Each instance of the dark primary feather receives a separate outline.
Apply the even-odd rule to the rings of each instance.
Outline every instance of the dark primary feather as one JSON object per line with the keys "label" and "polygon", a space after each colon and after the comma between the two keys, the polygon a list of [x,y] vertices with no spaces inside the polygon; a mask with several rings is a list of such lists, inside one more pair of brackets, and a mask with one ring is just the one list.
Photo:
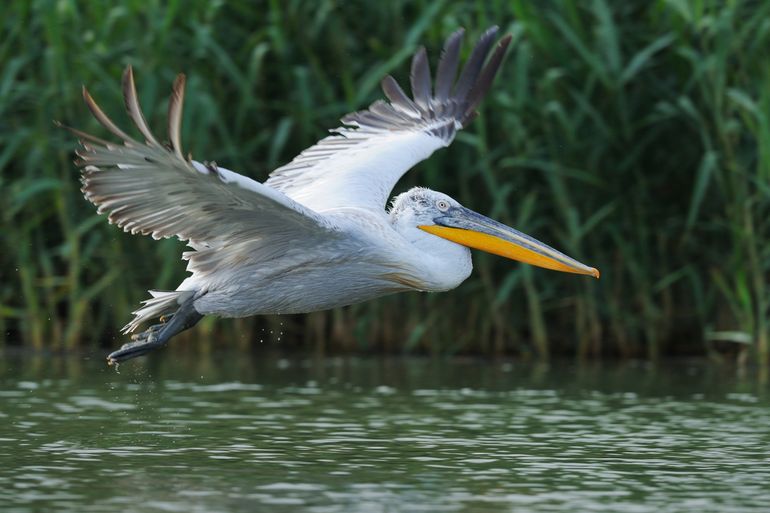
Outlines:
{"label": "dark primary feather", "polygon": [[160,145],[153,135],[147,124],[139,103],[134,80],[132,67],[130,65],[124,70],[122,81],[124,101],[127,110],[131,118],[136,126],[145,138],[147,144],[154,146],[159,147]]}
{"label": "dark primary feather", "polygon": [[[491,57],[487,59],[498,31],[498,27],[491,27],[479,39],[455,84],[455,79],[459,61],[459,52],[464,30],[460,29],[451,34],[446,40],[436,72],[435,95],[431,97],[431,86],[430,69],[425,48],[420,48],[413,57],[410,75],[413,101],[409,99],[394,79],[389,75],[384,78],[381,85],[384,93],[391,103],[391,107],[406,113],[414,113],[416,109],[420,123],[409,117],[407,127],[391,124],[390,129],[421,129],[427,124],[435,125],[436,121],[457,122],[463,127],[472,119],[476,108],[491,85],[511,40],[510,35],[504,37],[493,51]],[[362,111],[351,114],[343,118],[344,122],[358,124],[359,128],[372,126],[371,108],[367,111]],[[452,137],[455,130],[448,130],[447,135]]]}
{"label": "dark primary feather", "polygon": [[401,109],[410,116],[420,116],[420,111],[411,99],[406,94],[395,79],[392,76],[388,75],[381,81],[381,86],[385,95],[390,101],[392,106]]}
{"label": "dark primary feather", "polygon": [[[103,112],[90,95],[85,86],[83,86],[82,93],[84,101],[94,117],[109,131],[124,141],[125,144],[130,145],[138,145],[139,143],[116,126],[107,115]],[[85,138],[91,139],[89,136]]]}
{"label": "dark primary feather", "polygon": [[[483,34],[474,48],[460,75],[454,90],[454,96],[458,98],[464,98],[468,93],[477,79],[490,48],[498,30],[498,27],[492,27]],[[506,46],[510,40],[510,35],[503,40]]]}
{"label": "dark primary feather", "polygon": [[426,50],[423,46],[418,51],[413,58],[410,76],[410,80],[415,103],[423,109],[428,109],[431,96],[431,81],[429,64],[428,63]]}
{"label": "dark primary feather", "polygon": [[[504,48],[501,52],[499,47],[493,54],[472,87],[466,98],[467,105],[463,121],[474,114],[475,110],[491,86],[495,76],[501,64],[504,53]],[[512,36],[508,36],[503,41],[507,46]]]}
{"label": "dark primary feather", "polygon": [[435,97],[438,102],[445,102],[449,96],[459,63],[459,52],[464,32],[464,29],[459,29],[447,38],[437,69],[436,76]]}
{"label": "dark primary feather", "polygon": [[184,97],[186,78],[184,74],[179,74],[174,81],[172,89],[172,94],[169,100],[168,111],[168,130],[171,146],[178,158],[184,160],[181,145],[181,132],[182,109],[184,102]]}

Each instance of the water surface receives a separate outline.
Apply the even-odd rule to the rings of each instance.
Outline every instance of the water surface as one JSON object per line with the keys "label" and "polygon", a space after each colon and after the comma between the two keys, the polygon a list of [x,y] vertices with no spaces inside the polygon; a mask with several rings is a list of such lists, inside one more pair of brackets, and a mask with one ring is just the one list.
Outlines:
{"label": "water surface", "polygon": [[184,357],[170,353],[121,365],[119,374],[103,365],[102,356],[69,358],[10,355],[0,361],[0,510],[7,512],[61,511],[182,512],[255,511],[345,512],[662,511],[766,511],[770,506],[770,391],[753,373],[700,363],[653,366],[633,363],[586,366],[563,364],[542,365],[476,360],[375,359],[288,360],[231,354],[214,357]]}

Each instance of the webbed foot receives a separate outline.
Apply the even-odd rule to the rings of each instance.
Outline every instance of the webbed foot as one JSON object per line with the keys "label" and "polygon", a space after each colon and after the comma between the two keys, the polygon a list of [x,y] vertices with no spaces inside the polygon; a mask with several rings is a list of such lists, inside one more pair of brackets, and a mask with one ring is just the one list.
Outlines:
{"label": "webbed foot", "polygon": [[132,341],[123,345],[120,349],[111,353],[107,357],[108,365],[116,364],[148,353],[155,349],[164,345],[175,335],[195,325],[203,316],[193,306],[191,299],[180,307],[174,314],[166,315],[161,318],[161,324],[152,325],[142,332],[131,336]]}

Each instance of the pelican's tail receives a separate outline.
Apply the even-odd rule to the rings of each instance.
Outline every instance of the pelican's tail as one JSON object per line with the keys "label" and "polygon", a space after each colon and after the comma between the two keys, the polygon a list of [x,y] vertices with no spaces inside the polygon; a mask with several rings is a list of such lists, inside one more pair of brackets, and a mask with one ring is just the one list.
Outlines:
{"label": "pelican's tail", "polygon": [[174,313],[181,305],[194,296],[195,292],[190,290],[164,291],[151,290],[149,292],[153,297],[142,302],[143,306],[132,313],[135,315],[132,321],[122,328],[122,333],[126,334],[133,332],[143,324],[157,318]]}

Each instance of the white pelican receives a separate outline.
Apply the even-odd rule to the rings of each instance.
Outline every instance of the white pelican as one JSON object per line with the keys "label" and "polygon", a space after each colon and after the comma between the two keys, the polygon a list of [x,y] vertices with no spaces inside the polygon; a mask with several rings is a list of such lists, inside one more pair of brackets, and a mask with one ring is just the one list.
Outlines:
{"label": "white pelican", "polygon": [[418,187],[397,196],[386,211],[390,191],[404,173],[438,149],[449,145],[457,133],[475,117],[477,106],[492,83],[512,37],[506,35],[490,53],[498,30],[494,26],[482,35],[456,81],[463,29],[453,32],[444,45],[433,88],[424,47],[412,59],[410,80],[413,98],[409,98],[390,75],[381,82],[387,101],[378,100],[367,109],[342,117],[342,126],[272,173],[264,184],[213,164],[194,161],[181,150],[180,135],[185,76],[178,74],[168,106],[168,143],[161,143],[150,131],[139,106],[131,66],[123,74],[123,93],[128,114],[145,140],[141,143],[114,125],[83,87],[84,101],[97,120],[123,143],[118,145],[70,128],[82,140],[76,163],[82,167],[83,194],[124,231],[185,240],[193,250],[183,253],[190,275],[173,291],[153,291],[122,331],[129,334],[152,319],[161,319],[107,357],[110,365],[150,352],[206,315],[229,317],[310,312],[351,304],[402,291],[445,291],[459,286],[472,272],[470,247],[546,268],[599,277],[599,272],[518,231],[465,208],[448,195]]}

